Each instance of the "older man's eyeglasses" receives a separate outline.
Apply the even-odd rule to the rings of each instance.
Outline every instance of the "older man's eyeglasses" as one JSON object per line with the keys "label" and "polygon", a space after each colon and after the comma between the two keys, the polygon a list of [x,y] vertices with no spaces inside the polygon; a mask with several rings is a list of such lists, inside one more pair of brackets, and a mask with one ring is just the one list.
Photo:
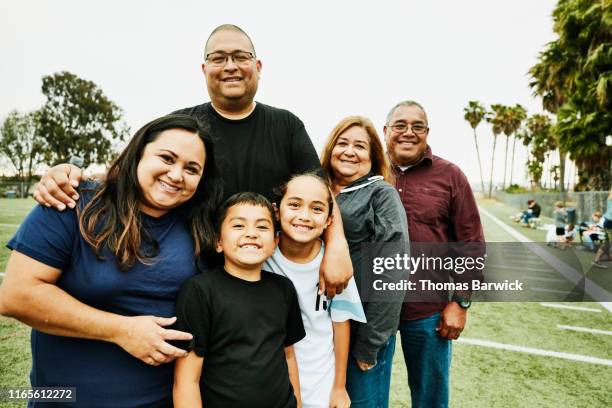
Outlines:
{"label": "older man's eyeglasses", "polygon": [[205,59],[213,66],[223,66],[228,62],[228,58],[232,58],[233,62],[239,65],[248,65],[252,61],[254,57],[253,53],[244,51],[235,51],[231,53],[227,53],[219,51],[207,54]]}
{"label": "older man's eyeglasses", "polygon": [[397,133],[403,133],[407,132],[409,128],[412,129],[412,132],[417,135],[421,135],[425,133],[428,129],[428,127],[421,123],[410,124],[402,123],[398,123],[390,126],[393,131]]}

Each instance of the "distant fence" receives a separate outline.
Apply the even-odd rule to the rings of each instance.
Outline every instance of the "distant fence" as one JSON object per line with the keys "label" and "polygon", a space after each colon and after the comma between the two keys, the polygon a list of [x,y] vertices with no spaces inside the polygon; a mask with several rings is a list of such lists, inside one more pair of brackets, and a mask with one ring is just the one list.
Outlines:
{"label": "distant fence", "polygon": [[542,208],[542,215],[553,218],[554,203],[557,201],[562,201],[566,207],[571,207],[576,209],[576,221],[589,221],[592,213],[596,211],[605,212],[609,191],[571,192],[555,193],[551,192],[511,194],[499,190],[495,194],[496,199],[518,210],[523,210],[527,208],[527,200],[532,199],[536,200]]}
{"label": "distant fence", "polygon": [[39,180],[33,180],[28,187],[27,183],[15,181],[0,181],[0,198],[17,198],[26,197],[31,195],[34,187]]}

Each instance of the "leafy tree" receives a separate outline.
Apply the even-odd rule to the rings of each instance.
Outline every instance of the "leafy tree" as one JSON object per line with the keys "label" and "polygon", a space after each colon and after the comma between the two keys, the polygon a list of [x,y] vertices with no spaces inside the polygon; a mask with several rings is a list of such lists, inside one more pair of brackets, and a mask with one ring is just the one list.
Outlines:
{"label": "leafy tree", "polygon": [[543,98],[543,105],[546,110],[557,114],[557,122],[554,131],[558,138],[560,153],[560,181],[564,184],[564,159],[567,152],[575,163],[585,188],[608,190],[611,181],[610,168],[612,149],[605,145],[605,138],[612,128],[612,0],[560,0],[553,12],[554,31],[559,35],[558,39],[549,43],[539,57],[539,62],[529,70],[533,80],[530,84],[536,94]]}
{"label": "leafy tree", "polygon": [[528,171],[531,179],[532,187],[542,188],[541,180],[544,168],[544,164],[548,152],[556,148],[555,139],[552,132],[552,124],[550,119],[547,115],[539,114],[535,114],[527,119],[526,133],[523,138],[523,143],[531,146],[529,158],[527,164]]}
{"label": "leafy tree", "polygon": [[480,157],[476,131],[477,126],[480,124],[485,117],[486,113],[486,109],[477,101],[469,101],[468,106],[464,108],[464,119],[468,121],[473,130],[473,132],[476,150],[480,174],[482,194],[485,195],[484,179],[482,170],[481,159]]}
{"label": "leafy tree", "polygon": [[492,190],[494,167],[495,150],[498,135],[503,132],[504,128],[504,115],[506,107],[500,104],[491,104],[491,111],[486,114],[486,119],[492,126],[494,141],[492,151],[491,168],[491,172],[488,196],[490,199],[492,196]]}
{"label": "leafy tree", "polygon": [[87,164],[95,163],[102,164],[109,162],[112,158],[113,152],[112,148],[113,142],[124,139],[129,130],[122,120],[122,111],[116,104],[106,97],[102,91],[94,82],[82,79],[69,72],[64,72],[42,77],[42,91],[47,99],[40,111],[38,122],[40,132],[46,139],[48,146],[46,160],[55,163],[67,162],[72,155],[82,156]]}
{"label": "leafy tree", "polygon": [[30,113],[22,114],[14,109],[5,119],[0,128],[0,151],[8,160],[16,170],[18,179],[24,186],[21,197],[26,198],[33,176],[33,169],[42,161],[44,150],[44,139],[40,137],[36,130],[35,121],[36,113]]}

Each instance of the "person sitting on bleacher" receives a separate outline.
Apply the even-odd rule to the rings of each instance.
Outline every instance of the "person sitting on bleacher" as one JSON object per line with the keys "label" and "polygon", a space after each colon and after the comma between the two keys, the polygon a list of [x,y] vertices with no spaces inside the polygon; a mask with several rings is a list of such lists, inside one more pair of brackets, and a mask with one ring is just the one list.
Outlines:
{"label": "person sitting on bleacher", "polygon": [[530,219],[539,218],[541,211],[541,206],[533,199],[527,200],[528,209],[522,213],[521,219],[521,223],[525,226],[529,226],[530,222]]}
{"label": "person sitting on bleacher", "polygon": [[584,223],[583,224],[586,229],[583,228],[579,229],[582,233],[582,238],[584,245],[588,247],[590,250],[594,251],[596,247],[596,243],[600,242],[602,240],[604,233],[603,225],[604,221],[601,212],[597,211],[592,214],[592,223],[588,224]]}

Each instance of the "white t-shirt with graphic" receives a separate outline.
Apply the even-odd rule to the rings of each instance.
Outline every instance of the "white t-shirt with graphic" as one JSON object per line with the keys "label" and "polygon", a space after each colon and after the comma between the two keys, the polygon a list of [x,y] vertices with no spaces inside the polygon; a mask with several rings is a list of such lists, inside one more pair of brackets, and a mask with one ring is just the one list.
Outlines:
{"label": "white t-shirt with graphic", "polygon": [[333,327],[332,322],[341,322],[349,319],[365,323],[366,319],[355,281],[351,278],[347,288],[340,294],[335,296],[331,302],[323,295],[318,295],[319,270],[324,251],[323,245],[320,252],[311,262],[304,264],[294,263],[283,256],[278,246],[272,256],[264,264],[263,269],[288,277],[293,283],[297,293],[306,335],[304,339],[294,345],[298,366],[303,408],[328,407],[335,374],[335,360],[333,338]]}

